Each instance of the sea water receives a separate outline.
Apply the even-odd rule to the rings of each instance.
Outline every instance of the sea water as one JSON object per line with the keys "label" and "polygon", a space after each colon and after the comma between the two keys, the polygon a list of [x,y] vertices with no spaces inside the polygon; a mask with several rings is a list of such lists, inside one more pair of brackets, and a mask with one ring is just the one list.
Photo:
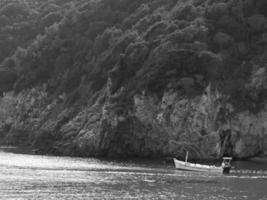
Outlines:
{"label": "sea water", "polygon": [[[255,161],[234,163],[235,168],[232,174],[226,176],[224,175],[175,171],[173,164],[156,164],[152,162],[107,161],[96,159],[31,155],[7,152],[0,150],[0,199],[7,200],[16,199],[20,200],[63,199],[147,199],[154,199],[217,200],[237,200],[241,199],[254,200],[267,200],[267,173],[265,173],[267,161]],[[248,173],[254,170],[262,173]]]}

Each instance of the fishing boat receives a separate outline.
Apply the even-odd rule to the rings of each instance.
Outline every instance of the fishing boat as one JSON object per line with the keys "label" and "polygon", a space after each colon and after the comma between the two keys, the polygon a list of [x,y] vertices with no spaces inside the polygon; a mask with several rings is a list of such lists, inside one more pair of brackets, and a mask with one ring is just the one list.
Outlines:
{"label": "fishing boat", "polygon": [[176,160],[178,159],[174,158],[174,160],[175,168],[179,170],[191,171],[200,172],[217,173],[221,173],[226,174],[230,173],[231,165],[231,163],[230,163],[232,159],[231,157],[223,157],[223,161],[221,166],[208,165],[200,164],[196,164],[188,162],[187,163],[188,157],[188,152],[187,152],[185,161]]}

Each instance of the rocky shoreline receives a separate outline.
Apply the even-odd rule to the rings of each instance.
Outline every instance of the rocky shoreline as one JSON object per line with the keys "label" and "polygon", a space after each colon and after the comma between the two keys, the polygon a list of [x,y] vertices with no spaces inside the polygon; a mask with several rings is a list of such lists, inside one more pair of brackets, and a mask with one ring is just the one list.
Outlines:
{"label": "rocky shoreline", "polygon": [[76,156],[135,157],[174,157],[183,158],[187,150],[193,160],[210,160],[219,159],[224,156],[231,156],[237,159],[245,159],[267,153],[267,50],[267,25],[266,0],[210,0],[206,1],[192,0],[154,0],[74,1],[55,1],[38,2],[33,9],[22,2],[14,2],[0,10],[1,35],[0,40],[0,92],[2,96],[0,100],[0,137],[4,138],[6,144],[16,145],[20,144],[29,145],[41,153]]}
{"label": "rocky shoreline", "polygon": [[[15,102],[17,104],[10,104],[11,108],[16,107],[15,113],[6,118],[5,124],[3,123],[1,127],[5,143],[15,145],[29,145],[39,154],[49,154],[75,156],[136,157],[149,157],[153,158],[162,157],[176,157],[183,158],[184,152],[189,151],[192,159],[199,160],[215,160],[227,155],[232,156],[236,159],[244,159],[254,157],[266,153],[266,134],[261,130],[264,130],[266,112],[262,112],[256,116],[245,112],[236,114],[231,120],[226,119],[225,113],[228,112],[228,116],[233,115],[231,112],[232,106],[228,103],[223,103],[223,96],[217,94],[213,94],[208,87],[206,93],[201,97],[194,99],[180,99],[176,93],[165,93],[161,100],[147,95],[138,95],[134,96],[134,108],[131,112],[115,113],[113,108],[108,107],[107,103],[103,105],[95,105],[84,109],[70,120],[71,110],[64,110],[61,118],[55,121],[46,116],[50,107],[51,110],[52,105],[40,104],[41,101],[46,102],[37,93],[43,94],[40,88],[28,91],[23,98],[19,95],[7,94],[1,101],[6,103],[5,107],[8,108],[8,103]],[[58,127],[61,122],[69,118],[69,121],[60,127]],[[32,102],[32,106],[25,97],[26,95]],[[34,112],[42,113],[44,115],[38,115]],[[25,102],[18,101],[21,97]],[[57,108],[56,102],[53,109]],[[22,118],[27,113],[28,117]],[[49,120],[44,123],[45,118]],[[8,131],[5,135],[3,131]],[[39,118],[33,118],[34,115]]]}

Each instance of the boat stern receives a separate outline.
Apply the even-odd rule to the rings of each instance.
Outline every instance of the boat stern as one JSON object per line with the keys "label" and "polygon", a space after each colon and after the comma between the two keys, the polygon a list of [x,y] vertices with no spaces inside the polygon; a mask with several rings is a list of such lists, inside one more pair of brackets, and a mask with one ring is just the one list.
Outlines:
{"label": "boat stern", "polygon": [[223,174],[229,174],[231,169],[231,167],[223,167],[222,171],[223,169]]}
{"label": "boat stern", "polygon": [[231,162],[232,158],[230,157],[223,157],[223,161],[221,166],[222,168],[223,174],[229,174],[231,169]]}

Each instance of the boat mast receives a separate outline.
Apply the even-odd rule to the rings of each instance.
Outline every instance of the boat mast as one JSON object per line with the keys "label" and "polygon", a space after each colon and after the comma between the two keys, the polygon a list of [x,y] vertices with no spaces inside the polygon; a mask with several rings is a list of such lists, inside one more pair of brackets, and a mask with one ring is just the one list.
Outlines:
{"label": "boat mast", "polygon": [[185,161],[187,164],[188,156],[188,152],[187,150],[186,155]]}

